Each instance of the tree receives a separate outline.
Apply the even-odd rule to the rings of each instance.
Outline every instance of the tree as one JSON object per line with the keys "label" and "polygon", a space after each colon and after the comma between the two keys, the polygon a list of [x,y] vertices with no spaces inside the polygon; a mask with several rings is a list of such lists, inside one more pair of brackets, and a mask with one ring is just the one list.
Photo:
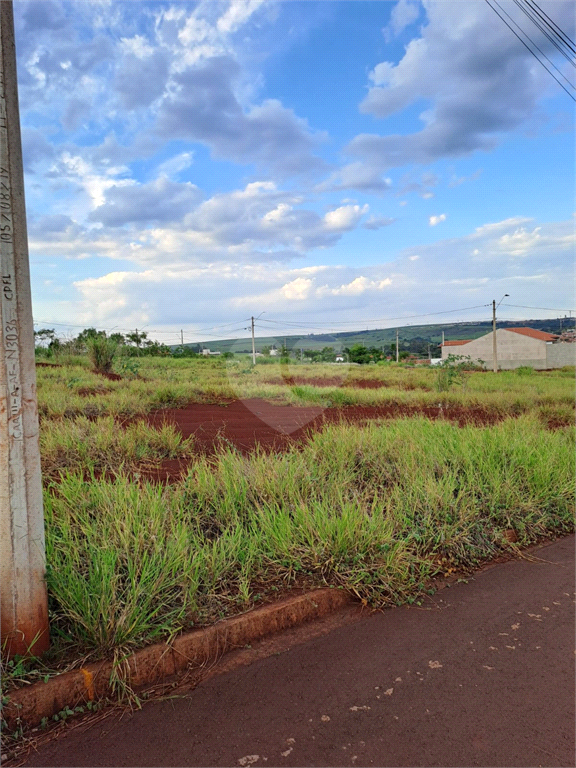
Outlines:
{"label": "tree", "polygon": [[127,342],[123,334],[117,332],[110,335],[109,338],[113,341],[118,345],[123,345]]}
{"label": "tree", "polygon": [[55,341],[56,337],[54,329],[49,329],[45,328],[34,332],[37,341],[39,346],[50,346],[51,343]]}
{"label": "tree", "polygon": [[106,331],[99,331],[92,327],[85,329],[79,333],[75,340],[76,344],[79,346],[86,346],[86,344],[89,340],[97,338],[106,338]]}
{"label": "tree", "polygon": [[137,328],[134,332],[127,333],[125,337],[127,341],[131,344],[137,347],[138,351],[147,341],[147,332],[143,331],[138,332]]}

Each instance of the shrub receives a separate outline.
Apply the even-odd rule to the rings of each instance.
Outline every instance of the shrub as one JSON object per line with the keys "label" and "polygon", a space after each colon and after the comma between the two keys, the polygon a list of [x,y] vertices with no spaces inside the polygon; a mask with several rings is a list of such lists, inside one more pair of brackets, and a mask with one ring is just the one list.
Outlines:
{"label": "shrub", "polygon": [[86,346],[89,359],[95,371],[102,373],[110,373],[118,347],[117,342],[105,337],[99,336],[97,337],[86,339]]}

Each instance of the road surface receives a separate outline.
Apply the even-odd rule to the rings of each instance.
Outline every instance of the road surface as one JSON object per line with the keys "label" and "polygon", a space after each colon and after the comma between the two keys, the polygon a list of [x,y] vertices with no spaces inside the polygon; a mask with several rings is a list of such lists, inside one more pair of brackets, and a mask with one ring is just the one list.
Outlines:
{"label": "road surface", "polygon": [[30,754],[25,765],[38,766],[273,766],[575,766],[574,585],[574,536],[569,536],[530,552],[532,558],[491,565],[466,583],[457,583],[426,599],[421,606],[408,606],[360,616],[325,635],[295,643],[248,665],[208,678],[183,698],[147,703],[141,711],[114,716],[89,726],[76,727]]}

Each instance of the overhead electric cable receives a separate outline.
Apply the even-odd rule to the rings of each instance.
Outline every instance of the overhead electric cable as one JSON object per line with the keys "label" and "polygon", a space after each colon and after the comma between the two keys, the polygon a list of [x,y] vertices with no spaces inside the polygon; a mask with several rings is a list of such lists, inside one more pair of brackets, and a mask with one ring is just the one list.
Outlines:
{"label": "overhead electric cable", "polygon": [[576,67],[576,63],[573,59],[571,53],[565,51],[563,42],[559,40],[557,34],[552,34],[546,30],[531,7],[522,3],[521,0],[512,0],[515,4],[552,44],[574,67]]}
{"label": "overhead electric cable", "polygon": [[[576,97],[565,87],[536,54],[503,17],[491,4],[490,0],[485,0],[485,1],[517,38],[536,59],[570,97],[576,102]],[[507,12],[502,9],[497,0],[493,0],[498,6],[513,22],[523,33],[527,37],[537,50],[541,52],[546,59],[561,76],[568,82],[571,87],[575,87],[570,82],[530,38],[511,18]]]}
{"label": "overhead electric cable", "polygon": [[569,49],[576,55],[576,44],[534,0],[524,0],[531,8],[535,8],[536,12],[548,27],[557,34],[558,38],[562,40],[568,49]]}
{"label": "overhead electric cable", "polygon": [[[312,323],[303,323],[303,327],[319,327],[325,324],[332,326],[339,325],[349,325],[355,322],[365,325],[372,325],[377,322],[404,320],[454,313],[490,306],[490,304],[483,304],[469,307],[437,312],[382,318],[378,318],[370,320],[346,321],[337,321],[330,323],[319,322],[315,325]],[[282,324],[282,321],[277,321],[261,318],[260,322],[266,322],[278,324]],[[285,321],[294,325],[299,321]]]}
{"label": "overhead electric cable", "polygon": [[519,308],[525,308],[542,310],[558,312],[576,312],[576,309],[568,309],[548,308],[520,305],[502,304],[502,306],[505,306]]}

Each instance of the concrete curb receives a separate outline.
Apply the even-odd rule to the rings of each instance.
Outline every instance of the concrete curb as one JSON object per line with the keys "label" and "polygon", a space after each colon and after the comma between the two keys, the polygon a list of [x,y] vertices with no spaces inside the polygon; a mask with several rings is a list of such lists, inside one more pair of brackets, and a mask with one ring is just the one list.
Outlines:
{"label": "concrete curb", "polygon": [[105,661],[89,664],[81,668],[20,689],[9,695],[9,702],[3,707],[3,716],[9,729],[13,729],[20,723],[31,727],[39,724],[43,718],[50,718],[67,707],[71,708],[108,696],[112,693],[111,679],[118,668],[122,667],[122,679],[133,688],[156,684],[190,667],[199,667],[233,649],[241,647],[267,636],[326,615],[353,602],[352,596],[343,589],[325,588],[285,599],[253,610],[239,616],[224,620],[204,629],[194,630],[175,638],[170,644],[160,643],[145,648],[119,661]]}

